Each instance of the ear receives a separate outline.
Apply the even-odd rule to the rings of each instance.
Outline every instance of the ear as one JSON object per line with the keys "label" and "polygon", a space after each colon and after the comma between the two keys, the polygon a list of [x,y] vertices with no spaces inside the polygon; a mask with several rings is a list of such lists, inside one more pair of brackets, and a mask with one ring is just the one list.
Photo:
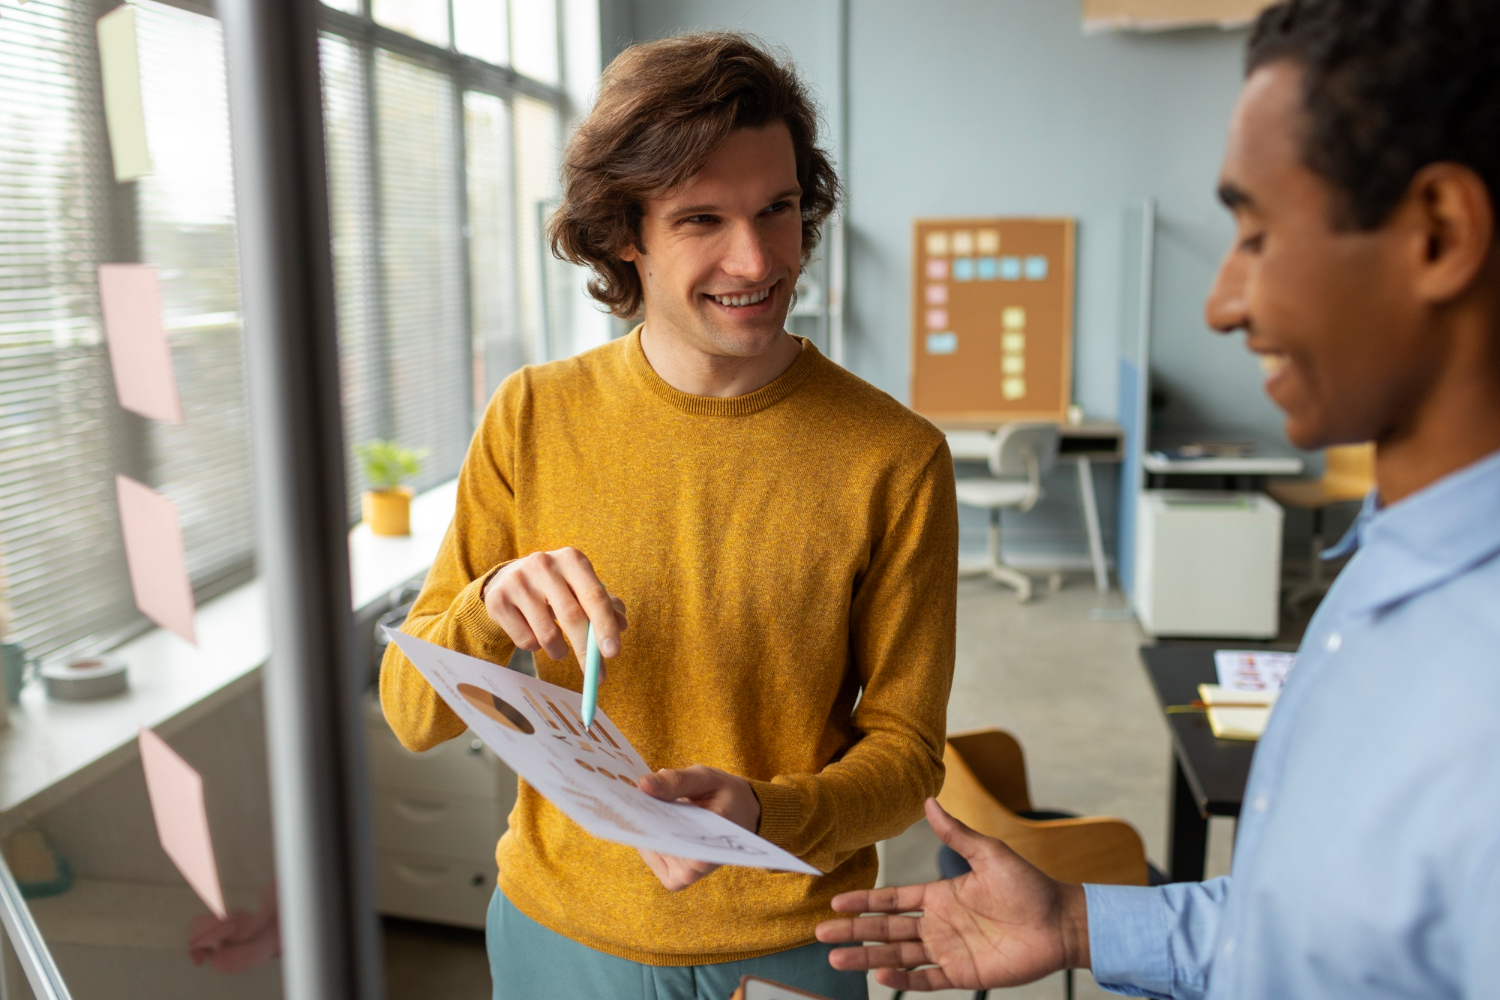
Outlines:
{"label": "ear", "polygon": [[1413,248],[1420,256],[1416,269],[1415,292],[1430,303],[1442,303],[1460,296],[1478,279],[1492,253],[1495,227],[1494,208],[1486,183],[1471,168],[1452,163],[1437,163],[1425,167],[1414,177],[1405,200],[1420,230],[1421,244]]}
{"label": "ear", "polygon": [[632,244],[627,246],[619,252],[619,258],[624,261],[629,262],[636,262],[641,255],[639,249]]}

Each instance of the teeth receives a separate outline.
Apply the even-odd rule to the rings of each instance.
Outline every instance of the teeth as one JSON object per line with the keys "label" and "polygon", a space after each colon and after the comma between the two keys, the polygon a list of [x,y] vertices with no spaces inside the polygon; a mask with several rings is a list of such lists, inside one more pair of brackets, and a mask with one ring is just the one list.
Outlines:
{"label": "teeth", "polygon": [[1260,366],[1265,375],[1274,375],[1287,365],[1287,359],[1284,355],[1264,353],[1257,355]]}
{"label": "teeth", "polygon": [[758,292],[742,295],[715,295],[711,297],[721,304],[727,306],[744,306],[756,304],[764,300],[770,294],[770,288]]}

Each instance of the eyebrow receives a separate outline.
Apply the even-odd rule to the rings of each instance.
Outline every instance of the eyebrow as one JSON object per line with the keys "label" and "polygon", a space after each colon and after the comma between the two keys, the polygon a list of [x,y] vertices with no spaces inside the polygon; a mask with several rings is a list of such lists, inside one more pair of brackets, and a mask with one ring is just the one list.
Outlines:
{"label": "eyebrow", "polygon": [[1255,204],[1254,200],[1248,192],[1234,184],[1226,181],[1217,188],[1217,195],[1222,204],[1231,210],[1242,208],[1253,208]]}
{"label": "eyebrow", "polygon": [[[699,214],[715,213],[721,210],[720,206],[712,204],[701,204],[673,210],[670,214],[670,218],[677,219]],[[800,197],[802,190],[799,186],[787,189],[772,196],[767,203],[769,205],[793,197]]]}

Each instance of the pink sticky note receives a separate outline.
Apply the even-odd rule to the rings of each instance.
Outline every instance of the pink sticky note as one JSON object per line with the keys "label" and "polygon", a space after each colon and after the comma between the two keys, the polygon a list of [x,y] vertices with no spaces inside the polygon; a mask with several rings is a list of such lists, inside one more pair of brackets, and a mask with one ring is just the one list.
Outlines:
{"label": "pink sticky note", "polygon": [[926,261],[926,274],[929,279],[936,281],[945,280],[948,276],[948,262],[944,259],[930,259]]}
{"label": "pink sticky note", "polygon": [[185,559],[184,544],[175,506],[172,501],[133,479],[117,474],[117,498],[123,532],[128,569],[136,604],[140,611],[157,624],[172,631],[196,646],[194,598]]}
{"label": "pink sticky note", "polygon": [[948,300],[948,288],[946,284],[935,284],[926,285],[926,302],[930,305],[942,306],[947,304]]}
{"label": "pink sticky note", "polygon": [[138,264],[101,264],[98,268],[100,297],[111,364],[120,405],[146,417],[180,424],[184,419],[173,368],[171,352],[161,313],[159,278],[154,267]]}
{"label": "pink sticky note", "polygon": [[949,318],[947,309],[928,309],[926,313],[926,321],[928,329],[933,330],[944,330],[948,325]]}
{"label": "pink sticky note", "polygon": [[217,916],[223,919],[228,917],[213,850],[207,816],[201,775],[153,731],[143,727],[139,731],[138,746],[155,822],[162,847],[191,887]]}

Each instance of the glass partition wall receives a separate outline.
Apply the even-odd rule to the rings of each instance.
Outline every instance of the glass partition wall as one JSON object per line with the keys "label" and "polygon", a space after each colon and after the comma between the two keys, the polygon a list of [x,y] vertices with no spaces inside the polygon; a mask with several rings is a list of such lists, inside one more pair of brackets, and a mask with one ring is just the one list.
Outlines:
{"label": "glass partition wall", "polygon": [[[149,173],[117,182],[106,119],[96,23],[118,0],[0,0],[0,633],[11,700],[0,732],[3,950],[0,997],[279,997],[285,976],[278,945],[272,800],[278,699],[265,700],[263,669],[273,650],[258,524],[267,465],[246,360],[258,331],[244,304],[236,183],[223,27],[211,7],[193,0],[130,0]],[[365,474],[353,448],[379,438],[423,451],[415,543],[440,535],[444,498],[484,404],[502,379],[521,365],[567,352],[578,280],[546,255],[541,222],[555,198],[567,101],[559,0],[353,0],[317,7],[318,46],[344,468],[339,531],[358,521]],[[120,407],[105,333],[98,265],[147,264],[153,272],[183,419],[153,420]],[[140,567],[127,561],[119,476],[158,496],[174,514],[190,606],[188,638],[171,634],[141,594]],[[389,559],[356,527],[352,635],[341,648],[358,690],[374,680],[373,624],[421,569]],[[393,912],[473,927],[474,901],[494,886],[467,849],[447,897],[406,895]],[[76,700],[58,669],[76,661],[124,663],[124,690]],[[463,744],[497,790],[487,814],[503,823],[507,781],[491,758]],[[426,879],[434,871],[398,851],[381,853],[381,865]],[[215,889],[208,886],[196,844],[207,846]],[[181,778],[170,809],[157,784]]]}

